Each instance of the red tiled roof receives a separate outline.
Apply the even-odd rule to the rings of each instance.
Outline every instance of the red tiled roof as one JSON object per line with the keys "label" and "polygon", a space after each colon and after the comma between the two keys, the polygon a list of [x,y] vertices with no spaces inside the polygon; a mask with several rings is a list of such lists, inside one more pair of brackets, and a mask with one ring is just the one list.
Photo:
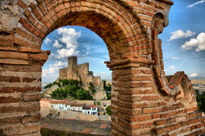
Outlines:
{"label": "red tiled roof", "polygon": [[83,107],[83,104],[72,103],[71,106]]}
{"label": "red tiled roof", "polygon": [[62,100],[53,100],[49,102],[52,104],[63,104],[70,105],[72,104],[68,101],[64,100],[60,101]]}
{"label": "red tiled roof", "polygon": [[92,108],[97,108],[97,106],[95,105],[91,105]]}

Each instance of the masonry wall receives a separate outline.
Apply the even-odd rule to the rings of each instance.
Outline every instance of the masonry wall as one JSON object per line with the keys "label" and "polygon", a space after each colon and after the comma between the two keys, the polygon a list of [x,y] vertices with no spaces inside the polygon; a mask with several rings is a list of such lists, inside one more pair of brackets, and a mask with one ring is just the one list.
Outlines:
{"label": "masonry wall", "polygon": [[[40,127],[40,123],[39,122],[41,117],[39,112],[40,108],[40,106],[39,102],[41,97],[40,93],[41,89],[41,66],[36,65],[28,66],[18,65],[14,66],[10,65],[0,65],[1,69],[0,74],[0,95],[1,93],[0,100],[0,128],[2,132],[2,134],[0,131],[0,135],[6,134],[7,135],[14,135],[18,134],[25,135],[35,135],[39,134]],[[32,134],[29,133],[34,133]]]}
{"label": "masonry wall", "polygon": [[62,79],[74,79],[80,81],[81,81],[83,88],[88,89],[90,82],[91,82],[96,86],[102,86],[101,78],[99,77],[97,77],[93,76],[93,72],[91,71],[89,71],[89,63],[86,63],[77,65],[77,57],[69,57],[68,60],[68,67],[66,68],[60,69],[59,72],[59,78]]}
{"label": "masonry wall", "polygon": [[41,45],[44,38],[52,31],[60,27],[70,25],[84,26],[98,34],[105,42],[108,49],[110,60],[107,65],[112,71],[113,80],[112,101],[111,105],[112,109],[112,136],[152,136],[156,135],[161,136],[172,136],[179,135],[195,136],[204,133],[204,117],[197,109],[194,91],[186,75],[182,72],[178,72],[167,80],[164,72],[161,46],[161,41],[158,37],[158,34],[162,33],[164,27],[168,25],[168,16],[169,10],[173,2],[166,0],[102,0],[81,0],[77,1],[63,0],[18,0],[14,1],[10,0],[1,0],[0,3],[0,135],[36,136],[40,135],[40,116],[39,111],[40,105],[41,77],[42,67],[48,57],[49,53],[41,50]]}

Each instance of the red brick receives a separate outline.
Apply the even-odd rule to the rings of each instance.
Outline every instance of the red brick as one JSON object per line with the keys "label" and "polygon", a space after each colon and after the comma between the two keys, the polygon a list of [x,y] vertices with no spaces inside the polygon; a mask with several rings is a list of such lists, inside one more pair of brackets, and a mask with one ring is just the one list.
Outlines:
{"label": "red brick", "polygon": [[0,99],[0,103],[10,103],[19,102],[20,100],[20,98],[15,98],[10,96],[8,97],[1,96]]}
{"label": "red brick", "polygon": [[26,78],[22,78],[22,82],[25,82],[30,83],[35,81],[39,82],[42,81],[38,78],[28,78],[24,77]]}
{"label": "red brick", "polygon": [[20,77],[4,76],[0,76],[0,82],[20,82]]}
{"label": "red brick", "polygon": [[29,7],[21,0],[18,0],[18,5],[25,10]]}
{"label": "red brick", "polygon": [[152,119],[152,116],[150,115],[138,115],[140,116],[131,117],[131,120],[134,122],[139,121],[143,121]]}
{"label": "red brick", "polygon": [[26,87],[22,88],[18,87],[2,87],[4,88],[0,88],[0,93],[9,93],[22,92],[22,93],[25,92],[40,92],[41,91],[41,87]]}
{"label": "red brick", "polygon": [[22,97],[23,101],[28,102],[36,101],[40,101],[41,97],[41,94],[40,93],[34,94],[28,94],[26,93],[22,95]]}
{"label": "red brick", "polygon": [[153,119],[161,118],[160,117],[161,114],[160,113],[155,113],[157,114],[153,114]]}
{"label": "red brick", "polygon": [[21,121],[24,125],[24,123],[33,122],[39,122],[41,117],[41,115],[39,114],[35,115],[31,115],[30,117],[30,115],[22,117]]}
{"label": "red brick", "polygon": [[4,64],[8,64],[21,65],[28,65],[29,64],[28,61],[24,60],[10,59],[0,59],[0,64],[3,63]]}
{"label": "red brick", "polygon": [[143,95],[142,100],[159,100],[161,98],[158,96],[144,96]]}
{"label": "red brick", "polygon": [[0,51],[0,58],[10,58],[23,59],[27,60],[28,58],[28,54],[15,52],[4,51]]}
{"label": "red brick", "polygon": [[[21,118],[22,117],[9,117],[11,118],[6,118],[0,119],[0,125],[10,124],[15,123],[19,123]],[[1,134],[1,133],[0,132],[0,134]]]}
{"label": "red brick", "polygon": [[25,38],[34,42],[38,42],[40,45],[42,43],[42,39],[39,38],[27,32],[26,31],[19,28],[17,28],[16,27],[15,32],[20,35],[24,38]]}
{"label": "red brick", "polygon": [[46,61],[48,59],[48,55],[46,54],[29,54],[29,56],[32,60],[37,61]]}
{"label": "red brick", "polygon": [[145,108],[143,109],[143,113],[147,114],[160,112],[160,108],[156,107],[154,108]]}
{"label": "red brick", "polygon": [[0,107],[0,113],[7,113],[20,112],[24,112],[39,111],[40,109],[40,104],[36,104],[38,103],[34,104],[30,104],[29,106],[17,106],[15,107],[6,105],[8,106],[6,106]]}
{"label": "red brick", "polygon": [[166,120],[157,120],[159,121],[155,121],[154,124],[158,126],[163,125],[165,125],[167,123]]}
{"label": "red brick", "polygon": [[7,46],[12,46],[13,44],[13,35],[8,35],[10,36],[0,36],[0,45]]}

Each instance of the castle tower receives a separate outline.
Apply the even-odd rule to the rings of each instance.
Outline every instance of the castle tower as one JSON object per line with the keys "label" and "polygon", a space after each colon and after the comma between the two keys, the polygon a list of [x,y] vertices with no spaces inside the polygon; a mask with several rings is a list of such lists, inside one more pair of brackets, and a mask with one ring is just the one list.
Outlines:
{"label": "castle tower", "polygon": [[74,69],[77,65],[77,56],[72,56],[68,58],[68,66],[69,68]]}

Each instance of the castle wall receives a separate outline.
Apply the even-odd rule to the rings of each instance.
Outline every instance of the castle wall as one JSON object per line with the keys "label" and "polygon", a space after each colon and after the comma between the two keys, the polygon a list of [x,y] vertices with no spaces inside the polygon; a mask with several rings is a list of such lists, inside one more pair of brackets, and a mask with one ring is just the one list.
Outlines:
{"label": "castle wall", "polygon": [[93,76],[93,82],[95,86],[101,86],[102,84],[101,77],[99,76]]}
{"label": "castle wall", "polygon": [[68,72],[67,68],[62,68],[64,69],[60,69],[59,72],[59,78],[61,79],[65,79],[67,76],[67,72]]}
{"label": "castle wall", "polygon": [[69,57],[68,60],[69,61],[71,62],[68,62],[68,67],[66,68],[60,69],[59,72],[60,75],[59,76],[60,79],[73,79],[81,81],[83,88],[88,90],[88,88],[91,81],[95,86],[102,86],[101,79],[99,76],[95,77],[94,75],[93,77],[93,71],[89,71],[89,63],[86,63],[77,65],[77,57]]}

